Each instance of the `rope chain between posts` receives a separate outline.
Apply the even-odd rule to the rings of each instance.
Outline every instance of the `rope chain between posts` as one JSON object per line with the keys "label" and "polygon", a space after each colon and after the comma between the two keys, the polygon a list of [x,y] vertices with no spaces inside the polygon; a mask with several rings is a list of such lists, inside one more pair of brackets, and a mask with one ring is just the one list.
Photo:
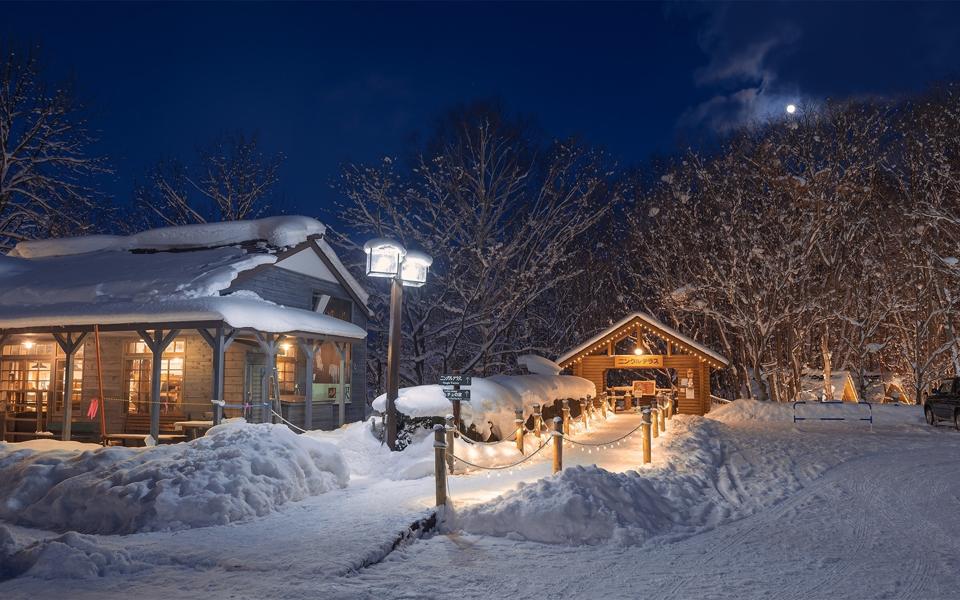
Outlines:
{"label": "rope chain between posts", "polygon": [[293,428],[301,433],[307,433],[308,431],[290,422],[285,419],[279,414],[271,408],[271,412],[275,417],[279,418],[281,422]]}
{"label": "rope chain between posts", "polygon": [[575,440],[564,435],[564,440],[576,445],[594,447],[606,446],[623,440],[632,435],[642,428],[643,422],[635,428],[622,436],[618,438],[600,443],[595,443],[583,442]]}
{"label": "rope chain between posts", "polygon": [[[462,431],[459,427],[455,427],[454,432],[459,434],[459,438],[468,444],[481,445],[496,445],[504,443],[515,443],[514,439],[508,437],[497,441],[491,442],[480,440],[474,440],[469,438],[466,433]],[[512,433],[516,434],[516,428]]]}
{"label": "rope chain between posts", "polygon": [[545,448],[550,445],[548,441],[547,443],[541,444],[539,448],[519,461],[508,465],[496,466],[488,466],[478,465],[453,454],[453,458],[469,466],[483,470],[502,470],[515,468],[529,460],[541,452]]}

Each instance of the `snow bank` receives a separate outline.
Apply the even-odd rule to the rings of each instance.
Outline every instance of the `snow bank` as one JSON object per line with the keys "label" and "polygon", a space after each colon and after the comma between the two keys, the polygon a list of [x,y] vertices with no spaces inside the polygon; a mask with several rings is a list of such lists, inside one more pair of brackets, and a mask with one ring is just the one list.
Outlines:
{"label": "snow bank", "polygon": [[89,579],[104,576],[108,570],[112,573],[129,573],[141,568],[125,550],[106,547],[97,537],[70,532],[55,538],[41,540],[25,545],[18,544],[9,529],[0,524],[0,580],[23,576],[45,579]]}
{"label": "snow bank", "polygon": [[614,473],[595,466],[576,466],[531,484],[525,484],[489,503],[467,507],[456,515],[456,525],[468,532],[541,542],[576,545],[609,542],[634,544],[666,531],[681,523],[692,526],[702,526],[716,522],[724,516],[710,500],[708,491],[716,486],[716,467],[722,462],[722,452],[713,432],[717,425],[699,418],[678,416],[671,424],[675,432],[667,450],[676,459],[655,477],[633,471]]}
{"label": "snow bank", "polygon": [[[574,376],[532,375],[473,377],[470,387],[471,401],[462,403],[462,417],[465,423],[473,423],[486,434],[490,431],[490,423],[500,431],[512,429],[516,410],[521,408],[526,416],[530,414],[534,403],[549,404],[557,399],[591,397],[596,395],[595,385],[589,380]],[[399,389],[397,410],[410,417],[444,417],[452,411],[451,403],[443,394],[443,389],[438,385],[426,385]],[[386,408],[386,395],[382,394],[375,399],[372,406],[375,411],[384,412]]]}
{"label": "snow bank", "polygon": [[283,504],[345,486],[350,475],[343,457],[333,445],[306,437],[299,437],[282,425],[231,423],[214,427],[202,438],[186,443],[143,449],[113,447],[79,453],[66,451],[39,452],[9,444],[0,449],[0,518],[13,523],[56,530],[73,530],[86,533],[119,534],[166,529],[180,529],[230,523],[270,513]]}
{"label": "snow bank", "polygon": [[253,220],[198,224],[154,229],[127,236],[99,235],[19,242],[9,256],[34,259],[46,257],[75,255],[101,251],[164,250],[221,246],[256,240],[262,240],[274,247],[282,248],[292,246],[304,241],[311,235],[324,235],[326,226],[314,219],[301,216],[279,216]]}
{"label": "snow bank", "polygon": [[[714,409],[708,414],[708,418],[727,423],[734,423],[748,421],[757,421],[793,423],[794,408],[792,403],[761,402],[754,400],[740,399]],[[801,425],[810,426],[818,423],[832,427],[866,427],[868,423],[855,420],[859,418],[867,418],[870,414],[870,408],[864,403],[825,404],[813,401],[797,406],[796,413],[798,417],[818,418],[823,417],[843,417],[848,421],[806,421]],[[872,404],[874,426],[916,426],[925,424],[921,405],[883,404]]]}
{"label": "snow bank", "polygon": [[337,447],[350,467],[351,482],[366,479],[381,480],[400,480],[417,479],[434,475],[434,455],[432,431],[424,430],[418,431],[413,441],[401,452],[393,452],[372,433],[370,420],[352,423],[331,431],[315,430],[303,435],[329,443]]}

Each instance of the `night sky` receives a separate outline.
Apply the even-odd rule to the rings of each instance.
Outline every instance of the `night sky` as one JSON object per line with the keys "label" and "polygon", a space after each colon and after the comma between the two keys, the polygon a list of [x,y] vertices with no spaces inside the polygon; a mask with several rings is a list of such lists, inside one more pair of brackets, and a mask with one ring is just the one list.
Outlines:
{"label": "night sky", "polygon": [[956,76],[960,62],[960,4],[594,4],[83,4],[3,4],[0,31],[8,40],[41,43],[51,74],[74,76],[101,139],[96,150],[108,156],[116,172],[103,186],[119,202],[128,201],[135,180],[161,157],[191,158],[193,149],[228,131],[257,132],[266,150],[286,153],[280,189],[287,201],[284,211],[317,214],[335,195],[330,186],[344,161],[373,161],[403,152],[415,134],[425,132],[441,114],[455,105],[481,99],[497,99],[511,111],[533,119],[550,136],[578,135],[588,143],[605,148],[624,165],[636,164],[689,142],[712,138],[748,120],[780,115],[788,102],[812,111],[824,98],[889,97],[922,89],[931,82]]}

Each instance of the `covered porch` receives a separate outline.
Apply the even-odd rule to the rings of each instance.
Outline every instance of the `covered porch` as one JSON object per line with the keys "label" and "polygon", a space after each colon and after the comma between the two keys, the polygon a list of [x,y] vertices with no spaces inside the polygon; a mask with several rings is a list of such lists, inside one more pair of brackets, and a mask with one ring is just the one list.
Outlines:
{"label": "covered porch", "polygon": [[364,416],[365,398],[353,404],[350,393],[355,345],[364,343],[366,332],[356,325],[328,315],[281,306],[258,299],[224,296],[203,299],[202,305],[185,301],[165,305],[130,307],[112,305],[85,308],[87,314],[70,314],[62,308],[0,320],[0,432],[4,441],[50,438],[120,443],[173,442],[199,434],[225,417],[243,416],[252,422],[284,422],[296,429],[330,428]]}

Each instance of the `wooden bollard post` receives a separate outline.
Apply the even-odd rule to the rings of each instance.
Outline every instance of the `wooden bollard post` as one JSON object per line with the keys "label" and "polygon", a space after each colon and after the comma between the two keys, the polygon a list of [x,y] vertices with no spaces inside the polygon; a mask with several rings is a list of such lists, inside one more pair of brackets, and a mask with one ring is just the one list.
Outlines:
{"label": "wooden bollard post", "polygon": [[607,400],[605,395],[601,395],[598,399],[599,405],[599,410],[604,420],[608,420],[607,407]]}
{"label": "wooden bollard post", "polygon": [[554,438],[553,472],[556,473],[562,470],[563,429],[563,420],[558,416],[554,418],[554,430],[552,434]]}
{"label": "wooden bollard post", "polygon": [[446,471],[445,456],[447,445],[445,439],[444,425],[436,424],[434,426],[435,470],[436,496],[436,506],[445,506],[447,502],[446,491]]}
{"label": "wooden bollard post", "polygon": [[615,414],[616,404],[616,398],[615,394],[608,394],[607,398],[608,400],[609,406],[609,410],[610,412]]}
{"label": "wooden bollard post", "polygon": [[649,409],[644,409],[642,415],[642,441],[643,463],[646,464],[650,463],[652,459],[651,450],[652,445],[651,434],[651,414]]}
{"label": "wooden bollard post", "polygon": [[651,414],[652,422],[652,426],[651,430],[653,439],[659,437],[659,409],[655,407],[650,407],[649,410]]}
{"label": "wooden bollard post", "polygon": [[673,404],[671,399],[667,398],[665,403],[667,411],[667,418],[671,420],[672,420],[673,414]]}
{"label": "wooden bollard post", "polygon": [[580,415],[580,419],[584,430],[588,429],[589,423],[585,399],[581,398],[579,399]]}
{"label": "wooden bollard post", "polygon": [[534,416],[534,423],[533,425],[534,433],[538,439],[541,437],[542,420],[541,405],[536,403],[533,404]]}
{"label": "wooden bollard post", "polygon": [[666,432],[666,410],[663,406],[658,408],[659,418],[659,428],[661,432]]}
{"label": "wooden bollard post", "polygon": [[522,410],[515,410],[515,425],[516,429],[515,434],[517,448],[522,455],[524,452],[524,422]]}
{"label": "wooden bollard post", "polygon": [[455,434],[454,419],[453,415],[447,415],[445,420],[446,424],[446,441],[447,445],[446,452],[446,459],[448,468],[450,475],[454,474],[455,460],[454,462]]}
{"label": "wooden bollard post", "polygon": [[563,404],[562,412],[563,416],[562,422],[563,428],[562,430],[565,435],[570,433],[570,399],[564,399]]}

